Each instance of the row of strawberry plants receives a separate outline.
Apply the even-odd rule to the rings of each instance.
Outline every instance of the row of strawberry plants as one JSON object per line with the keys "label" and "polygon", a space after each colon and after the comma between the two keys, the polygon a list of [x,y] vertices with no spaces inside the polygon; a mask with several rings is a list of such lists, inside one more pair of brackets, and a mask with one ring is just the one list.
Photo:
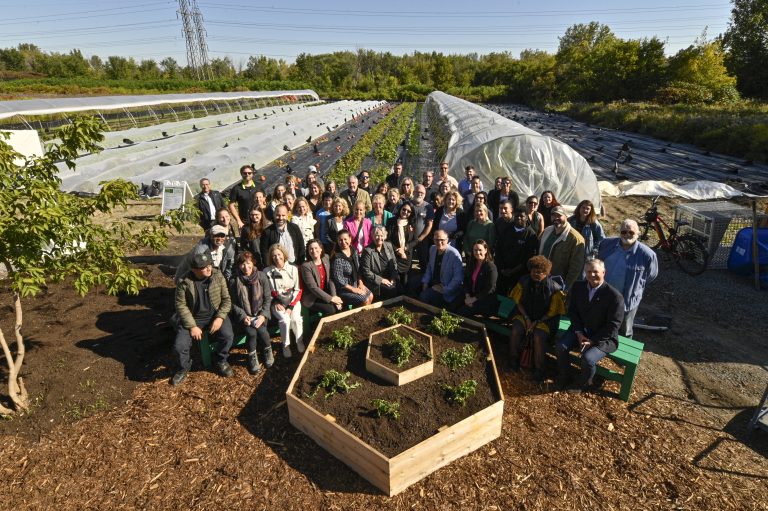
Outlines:
{"label": "row of strawberry plants", "polygon": [[413,121],[409,129],[407,147],[408,153],[411,158],[417,158],[420,154],[421,119],[422,109],[423,105],[419,104],[415,111]]}
{"label": "row of strawberry plants", "polygon": [[341,158],[336,163],[328,178],[343,184],[347,177],[358,172],[365,157],[370,155],[372,149],[394,121],[400,114],[404,105],[402,104],[395,108],[382,120],[365,133],[353,147]]}
{"label": "row of strawberry plants", "polygon": [[393,122],[383,139],[377,143],[374,153],[374,157],[379,161],[388,164],[393,163],[397,158],[399,154],[398,148],[405,140],[407,131],[415,110],[415,103],[405,103],[399,116]]}

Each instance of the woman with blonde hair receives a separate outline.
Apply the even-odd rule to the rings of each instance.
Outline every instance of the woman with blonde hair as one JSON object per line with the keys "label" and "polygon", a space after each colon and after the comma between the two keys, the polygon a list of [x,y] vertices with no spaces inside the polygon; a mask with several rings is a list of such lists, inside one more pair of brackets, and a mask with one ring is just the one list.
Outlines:
{"label": "woman with blonde hair", "polygon": [[303,197],[299,197],[294,204],[293,213],[290,222],[298,225],[301,230],[304,244],[305,245],[314,238],[314,229],[317,222],[313,215],[308,201]]}
{"label": "woman with blonde hair", "polygon": [[467,223],[467,219],[466,214],[461,207],[462,203],[462,199],[457,190],[449,190],[443,198],[443,204],[436,210],[433,225],[433,232],[437,230],[442,230],[449,236],[449,244],[461,252],[462,248],[462,241]]}
{"label": "woman with blonde hair", "polygon": [[301,301],[302,291],[300,285],[299,273],[297,267],[288,262],[288,250],[279,243],[275,243],[268,250],[267,259],[268,265],[264,271],[270,284],[272,300],[271,312],[278,321],[284,358],[291,358],[290,339],[290,333],[293,332],[299,353],[303,353],[305,348],[303,341],[303,322],[301,312]]}

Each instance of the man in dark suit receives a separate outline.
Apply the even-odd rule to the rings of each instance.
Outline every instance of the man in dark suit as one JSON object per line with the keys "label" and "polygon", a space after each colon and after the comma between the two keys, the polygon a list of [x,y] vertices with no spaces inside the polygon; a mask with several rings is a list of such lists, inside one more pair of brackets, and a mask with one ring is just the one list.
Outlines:
{"label": "man in dark suit", "polygon": [[572,325],[556,344],[556,348],[559,370],[557,383],[562,389],[567,385],[570,366],[570,350],[578,348],[581,352],[581,373],[576,392],[584,391],[593,389],[597,362],[618,348],[618,332],[624,316],[624,301],[622,295],[605,281],[605,265],[600,259],[592,259],[585,264],[586,281],[576,281],[570,291],[570,299],[569,314]]}
{"label": "man in dark suit", "polygon": [[219,191],[212,190],[211,184],[209,178],[202,178],[199,182],[201,190],[197,197],[197,205],[200,211],[200,219],[199,224],[205,232],[212,227],[216,222],[216,212],[225,207],[224,201]]}
{"label": "man in dark suit", "polygon": [[271,246],[276,243],[279,243],[285,247],[288,252],[288,257],[287,262],[298,267],[305,259],[305,248],[301,229],[298,225],[288,221],[288,207],[284,204],[279,204],[275,207],[274,214],[274,223],[268,226],[264,231],[261,238],[260,246],[262,254],[268,254]]}
{"label": "man in dark suit", "polygon": [[519,195],[511,189],[511,180],[507,177],[503,177],[501,183],[501,187],[498,189],[495,188],[488,193],[488,205],[493,215],[493,219],[498,219],[500,216],[500,206],[506,201],[510,201],[512,204],[512,209],[513,211],[517,209],[519,205]]}

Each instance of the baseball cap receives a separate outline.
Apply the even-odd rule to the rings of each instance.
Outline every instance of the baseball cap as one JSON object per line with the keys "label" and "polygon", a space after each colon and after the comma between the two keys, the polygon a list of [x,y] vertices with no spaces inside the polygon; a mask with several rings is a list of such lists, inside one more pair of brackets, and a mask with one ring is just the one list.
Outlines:
{"label": "baseball cap", "polygon": [[312,165],[310,165],[309,168],[309,173],[317,173],[318,171],[316,166]]}
{"label": "baseball cap", "polygon": [[226,228],[220,225],[216,225],[212,227],[210,231],[212,236],[219,235],[223,235],[227,236],[228,232]]}
{"label": "baseball cap", "polygon": [[205,252],[195,254],[192,260],[191,267],[194,269],[201,269],[206,267],[212,264],[212,257],[210,252],[206,250]]}
{"label": "baseball cap", "polygon": [[567,215],[563,207],[559,206],[555,206],[552,210],[551,209],[550,216],[555,215],[563,216],[567,216]]}

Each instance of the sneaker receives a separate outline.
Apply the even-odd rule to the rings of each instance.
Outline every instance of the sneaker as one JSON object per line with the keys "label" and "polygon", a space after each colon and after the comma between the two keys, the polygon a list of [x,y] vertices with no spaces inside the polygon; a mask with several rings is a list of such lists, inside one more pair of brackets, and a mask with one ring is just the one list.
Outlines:
{"label": "sneaker", "polygon": [[188,373],[188,371],[184,370],[180,370],[174,374],[171,380],[171,385],[176,386],[180,385],[184,382],[187,377]]}
{"label": "sneaker", "polygon": [[305,344],[304,346],[303,340],[297,340],[296,343],[297,348],[299,352],[300,353],[304,353],[305,349]]}
{"label": "sneaker", "polygon": [[227,377],[228,378],[233,376],[233,371],[231,367],[227,361],[223,361],[216,364],[216,370],[219,375],[223,377]]}
{"label": "sneaker", "polygon": [[265,366],[266,368],[270,368],[273,366],[274,362],[274,356],[271,348],[267,348],[264,353],[264,359]]}
{"label": "sneaker", "polygon": [[250,374],[258,374],[261,370],[260,364],[256,352],[248,354],[248,370]]}
{"label": "sneaker", "polygon": [[293,357],[289,346],[284,346],[282,350],[283,356],[285,359]]}

